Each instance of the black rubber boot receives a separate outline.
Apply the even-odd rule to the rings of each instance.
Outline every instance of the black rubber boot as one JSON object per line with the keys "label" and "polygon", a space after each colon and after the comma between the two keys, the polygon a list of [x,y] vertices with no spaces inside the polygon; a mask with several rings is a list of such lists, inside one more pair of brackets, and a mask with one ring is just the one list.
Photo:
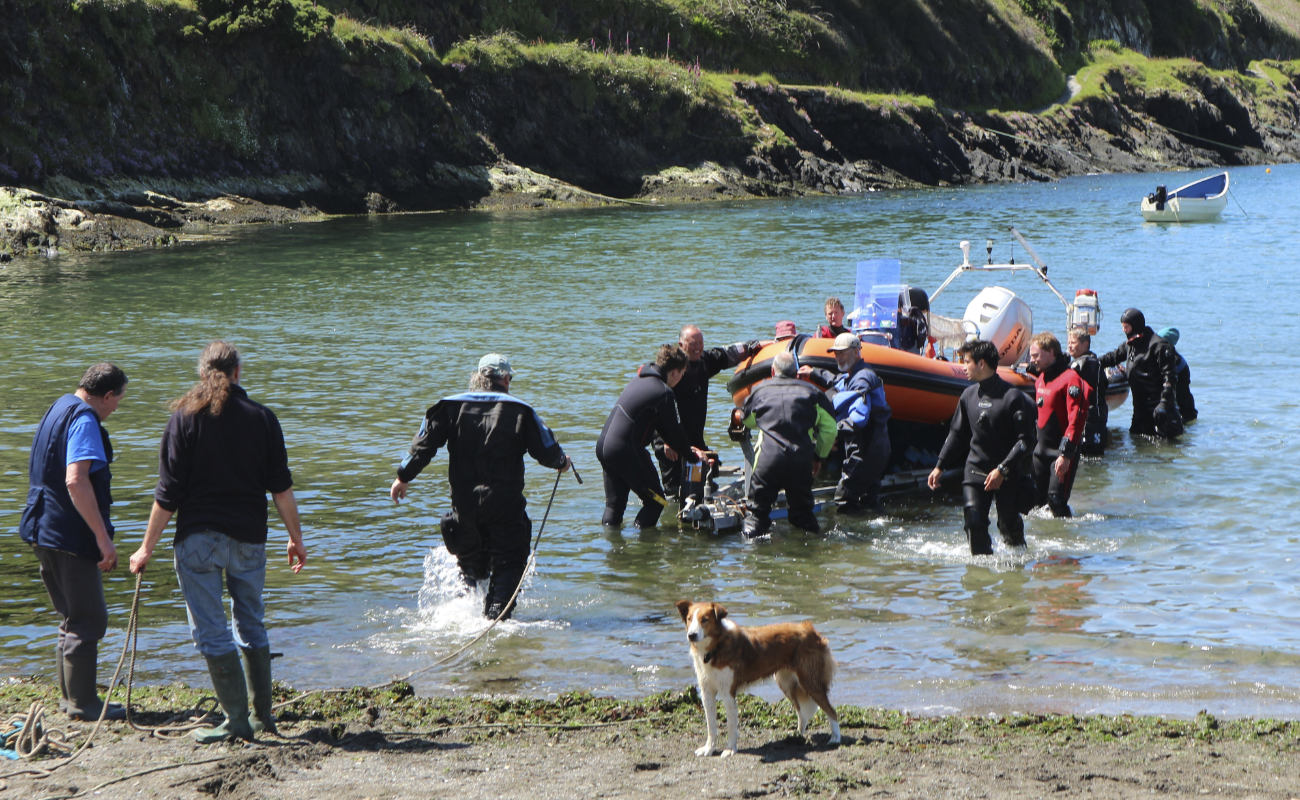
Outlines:
{"label": "black rubber boot", "polygon": [[97,643],[87,643],[82,641],[71,656],[64,652],[63,659],[63,679],[68,693],[67,714],[73,720],[97,721],[102,715],[104,719],[116,721],[125,719],[125,711],[120,705],[110,704],[106,712],[102,701],[98,695],[96,684],[97,662]]}
{"label": "black rubber boot", "polygon": [[757,514],[747,514],[743,522],[742,531],[743,535],[747,538],[754,538],[763,536],[770,532],[772,525],[770,517],[765,515],[761,516]]}
{"label": "black rubber boot", "polygon": [[247,686],[252,698],[252,711],[251,728],[255,734],[265,732],[271,735],[278,736],[273,714],[271,656],[270,647],[242,650]]}
{"label": "black rubber boot", "polygon": [[65,675],[63,644],[62,637],[56,644],[56,670],[57,678],[61,694],[61,699],[59,705],[59,710],[64,713],[67,713],[68,703],[68,694]]}
{"label": "black rubber boot", "polygon": [[218,701],[226,715],[226,720],[216,727],[195,730],[190,734],[199,744],[208,744],[237,738],[251,741],[255,737],[249,719],[248,697],[244,674],[237,650],[221,656],[205,658]]}

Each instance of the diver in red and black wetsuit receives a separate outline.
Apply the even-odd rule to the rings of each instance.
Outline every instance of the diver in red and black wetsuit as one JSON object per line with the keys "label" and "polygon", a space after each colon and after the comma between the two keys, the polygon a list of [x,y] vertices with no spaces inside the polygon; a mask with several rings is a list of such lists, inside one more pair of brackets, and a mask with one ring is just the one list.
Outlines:
{"label": "diver in red and black wetsuit", "polygon": [[1072,517],[1069,500],[1078,463],[1081,442],[1088,412],[1090,390],[1078,373],[1071,369],[1061,350],[1060,343],[1052,333],[1044,332],[1033,337],[1029,349],[1029,360],[1036,367],[1037,443],[1033,456],[1034,473],[1037,492],[1036,505],[1047,505],[1054,517]]}
{"label": "diver in red and black wetsuit", "polygon": [[850,332],[848,328],[844,326],[845,308],[838,297],[832,296],[826,299],[824,309],[825,318],[827,323],[819,327],[817,336],[821,338],[834,338],[840,334]]}

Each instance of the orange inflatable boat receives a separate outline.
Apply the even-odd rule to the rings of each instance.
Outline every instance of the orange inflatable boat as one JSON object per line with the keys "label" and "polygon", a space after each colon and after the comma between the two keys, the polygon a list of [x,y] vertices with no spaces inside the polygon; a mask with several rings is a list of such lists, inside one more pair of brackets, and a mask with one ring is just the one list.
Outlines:
{"label": "orange inflatable boat", "polygon": [[[894,420],[927,424],[947,424],[954,413],[960,394],[970,384],[963,367],[959,364],[881,345],[863,342],[860,355],[881,379]],[[791,340],[770,343],[737,367],[727,386],[737,406],[743,403],[754,385],[770,376],[772,360],[779,352],[794,349],[798,364],[827,370],[833,374],[838,370],[833,353],[829,348],[835,340],[827,338],[797,337]],[[998,372],[1003,379],[1033,396],[1034,377],[1009,367],[999,367]],[[1121,404],[1127,396],[1127,385],[1114,385],[1107,395],[1108,405],[1113,408]]]}

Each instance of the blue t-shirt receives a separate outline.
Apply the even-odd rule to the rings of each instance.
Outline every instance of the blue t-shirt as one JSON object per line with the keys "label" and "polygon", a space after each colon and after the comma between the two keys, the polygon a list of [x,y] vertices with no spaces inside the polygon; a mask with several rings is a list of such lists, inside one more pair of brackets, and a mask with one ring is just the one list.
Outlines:
{"label": "blue t-shirt", "polygon": [[92,413],[81,413],[69,425],[67,436],[66,464],[70,465],[81,461],[92,461],[91,471],[102,469],[107,465],[107,458],[98,421]]}

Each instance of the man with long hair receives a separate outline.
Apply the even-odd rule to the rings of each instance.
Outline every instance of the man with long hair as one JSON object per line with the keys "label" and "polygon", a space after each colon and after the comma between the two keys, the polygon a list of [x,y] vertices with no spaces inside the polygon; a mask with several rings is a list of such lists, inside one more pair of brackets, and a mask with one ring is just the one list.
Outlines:
{"label": "man with long hair", "polygon": [[104,361],[87,368],[75,392],[63,395],[45,412],[35,435],[29,463],[29,492],[20,523],[20,536],[34,549],[51,603],[61,618],[56,647],[56,672],[63,700],[62,707],[72,719],[124,719],[124,711],[117,705],[105,710],[96,690],[97,647],[106,632],[108,615],[101,574],[115,569],[118,557],[112,540],[114,529],[109,519],[112,446],[103,423],[118,407],[128,379],[119,367]]}
{"label": "man with long hair", "polygon": [[[282,431],[274,412],[250,399],[240,384],[242,364],[238,350],[225,341],[213,341],[204,350],[198,361],[199,381],[175,403],[160,445],[159,477],[144,540],[129,560],[132,573],[144,571],[166,526],[176,514],[175,569],[185,602],[193,641],[205,660],[226,721],[217,726],[192,732],[200,743],[236,738],[251,740],[256,732],[276,733],[272,713],[271,652],[263,621],[268,519],[266,496],[269,492],[288,534],[287,561],[295,574],[304,567],[306,556]],[[233,609],[233,636],[222,602],[223,582],[229,591]],[[250,722],[248,690],[252,691],[253,717]]]}

